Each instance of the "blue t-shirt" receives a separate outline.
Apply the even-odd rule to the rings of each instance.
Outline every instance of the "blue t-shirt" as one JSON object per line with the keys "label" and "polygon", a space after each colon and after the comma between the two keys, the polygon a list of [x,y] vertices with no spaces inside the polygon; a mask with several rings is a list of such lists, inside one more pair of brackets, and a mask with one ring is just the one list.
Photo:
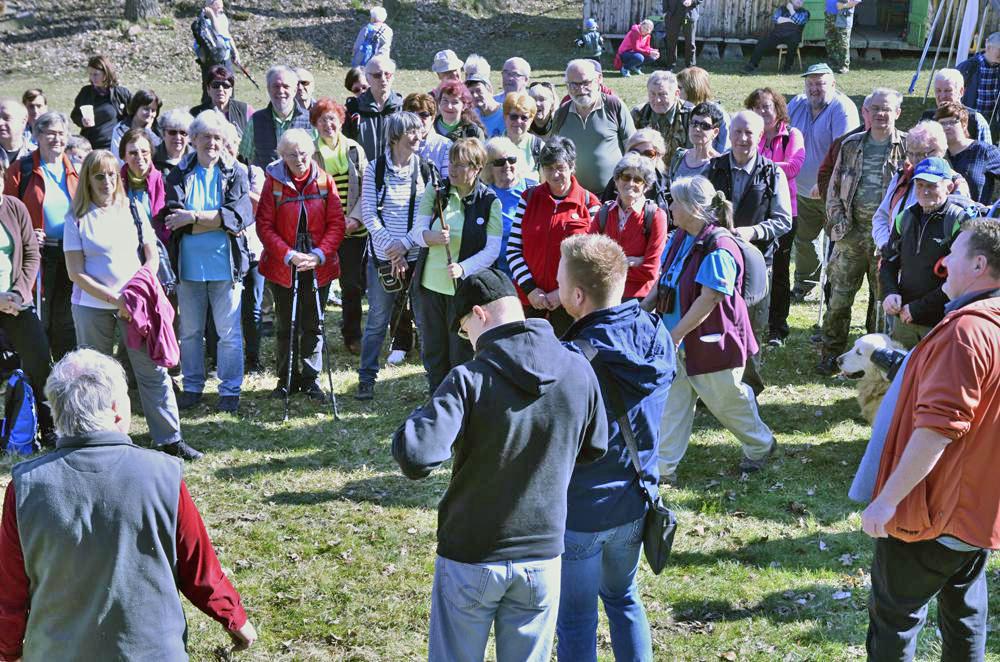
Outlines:
{"label": "blue t-shirt", "polygon": [[[204,282],[209,281],[225,281],[232,280],[230,241],[227,233],[222,228],[198,234],[187,234],[182,238],[180,248],[180,278],[184,280]],[[219,167],[214,165],[209,171],[199,164],[195,168],[191,177],[191,183],[187,193],[186,208],[192,211],[216,211],[222,206],[222,185]]]}
{"label": "blue t-shirt", "polygon": [[506,258],[506,254],[509,237],[516,210],[524,190],[537,184],[534,180],[522,178],[516,185],[509,189],[503,189],[491,184],[490,189],[494,192],[501,204],[502,212],[503,232],[500,253],[495,266],[504,272],[509,276],[513,275]]}
{"label": "blue t-shirt", "polygon": [[64,225],[71,213],[71,197],[68,191],[66,171],[61,159],[53,163],[43,163],[41,168],[45,181],[45,194],[43,202],[44,229],[47,239],[54,240],[62,240]]}
{"label": "blue t-shirt", "polygon": [[504,120],[503,109],[501,105],[494,113],[488,116],[484,116],[481,111],[477,108],[477,112],[485,128],[486,139],[493,137],[502,136],[506,135],[506,126]]}
{"label": "blue t-shirt", "polygon": [[831,15],[835,15],[840,12],[837,6],[839,0],[826,0],[825,5],[825,13]]}
{"label": "blue t-shirt", "polygon": [[152,217],[150,200],[148,190],[144,189],[129,189],[128,194],[129,199],[135,201],[137,206],[141,209],[144,209],[148,217]]}
{"label": "blue t-shirt", "polygon": [[[694,280],[699,284],[729,296],[734,293],[738,269],[736,261],[728,251],[720,248],[708,254],[702,262]],[[670,287],[676,287],[684,268],[684,264],[695,243],[695,237],[685,234],[684,242],[670,266],[661,264],[661,284]],[[677,326],[682,317],[680,309],[680,297],[675,295],[673,308],[662,315],[666,327],[670,330]],[[664,262],[671,249],[672,244],[681,233],[677,232],[671,238],[664,250],[663,257]]]}

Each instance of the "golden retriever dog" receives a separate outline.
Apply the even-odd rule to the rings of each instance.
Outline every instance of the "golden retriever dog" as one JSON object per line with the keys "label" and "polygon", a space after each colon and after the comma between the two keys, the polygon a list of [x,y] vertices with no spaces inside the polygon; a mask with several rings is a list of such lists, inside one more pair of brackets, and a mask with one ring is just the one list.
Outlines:
{"label": "golden retriever dog", "polygon": [[872,352],[881,349],[904,349],[903,346],[893,340],[887,334],[866,334],[857,339],[851,349],[838,357],[837,362],[842,374],[851,379],[858,379],[857,400],[864,418],[871,424],[874,419],[880,404],[891,383],[872,362]]}

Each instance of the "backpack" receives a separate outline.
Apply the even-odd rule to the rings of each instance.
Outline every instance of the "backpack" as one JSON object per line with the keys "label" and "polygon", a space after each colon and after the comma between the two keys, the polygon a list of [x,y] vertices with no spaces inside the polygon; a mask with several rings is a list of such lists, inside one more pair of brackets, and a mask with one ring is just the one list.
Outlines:
{"label": "backpack", "polygon": [[[421,192],[417,191],[417,181],[418,175],[423,178],[425,185],[432,182],[436,188],[438,180],[438,172],[433,163],[416,154],[419,166],[411,172],[411,191],[409,203],[407,230],[412,229],[416,210],[416,198]],[[386,193],[385,186],[385,173],[387,166],[387,159],[384,154],[376,158],[374,176],[376,207],[376,215],[380,223],[384,223],[382,212]],[[378,264],[379,259],[375,255],[374,246],[369,234],[369,254]]]}
{"label": "backpack", "polygon": [[[648,241],[655,213],[660,208],[651,200],[647,199],[644,206],[643,227],[643,235]],[[613,200],[603,204],[598,212],[597,219],[600,234],[604,234],[611,205],[615,204]]]}
{"label": "backpack", "polygon": [[0,440],[8,454],[29,455],[35,451],[35,440],[37,429],[37,419],[34,394],[25,374],[21,369],[15,369],[7,382],[4,417],[0,431]]}
{"label": "backpack", "polygon": [[362,43],[352,59],[352,66],[365,66],[369,60],[373,57],[377,49],[383,33],[384,27],[372,28],[370,24],[366,29],[366,34]]}
{"label": "backpack", "polygon": [[198,58],[203,66],[210,66],[224,63],[230,59],[230,49],[223,39],[217,34],[208,18],[201,12],[193,22],[191,27],[198,50]]}
{"label": "backpack", "polygon": [[20,177],[18,189],[18,198],[23,201],[24,197],[33,174],[33,153],[20,158],[19,163]]}
{"label": "backpack", "polygon": [[725,236],[732,238],[740,250],[743,261],[743,280],[741,290],[741,295],[748,307],[755,305],[764,299],[768,291],[768,271],[764,255],[756,246],[723,228],[715,227],[705,239],[705,253],[709,254],[718,248],[718,241],[720,237]]}

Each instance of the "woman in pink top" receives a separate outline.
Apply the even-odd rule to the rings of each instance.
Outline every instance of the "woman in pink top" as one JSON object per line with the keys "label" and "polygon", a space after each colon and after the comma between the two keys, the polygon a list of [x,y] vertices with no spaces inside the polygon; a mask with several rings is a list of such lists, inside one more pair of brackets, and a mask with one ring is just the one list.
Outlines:
{"label": "woman in pink top", "polygon": [[651,47],[651,36],[653,29],[653,22],[647,18],[639,24],[633,25],[623,40],[617,52],[613,67],[620,70],[622,77],[628,77],[633,74],[642,74],[641,67],[643,63],[654,61],[660,57],[659,51]]}
{"label": "woman in pink top", "polygon": [[792,228],[788,233],[779,238],[773,264],[768,345],[781,346],[789,333],[787,320],[789,312],[791,291],[790,274],[790,259],[797,223],[796,178],[803,164],[806,154],[803,136],[799,130],[791,126],[784,96],[767,87],[754,90],[745,100],[745,107],[757,113],[764,120],[765,128],[758,147],[759,153],[770,159],[783,170],[787,179],[791,198]]}

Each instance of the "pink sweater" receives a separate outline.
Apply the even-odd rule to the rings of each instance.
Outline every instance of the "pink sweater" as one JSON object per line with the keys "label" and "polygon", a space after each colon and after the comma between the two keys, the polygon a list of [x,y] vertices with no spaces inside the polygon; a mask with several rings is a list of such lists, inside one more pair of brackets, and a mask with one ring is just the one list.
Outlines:
{"label": "pink sweater", "polygon": [[633,51],[637,52],[645,56],[650,56],[652,51],[651,44],[652,33],[643,36],[640,31],[640,24],[633,25],[623,40],[616,54],[615,60],[613,65],[615,69],[620,69],[622,65],[621,58],[621,54]]}
{"label": "pink sweater", "polygon": [[791,199],[791,213],[794,218],[797,214],[797,191],[796,178],[804,162],[806,154],[804,139],[799,129],[792,127],[782,122],[776,135],[768,146],[766,136],[762,135],[758,148],[759,153],[771,160],[782,169],[787,178]]}
{"label": "pink sweater", "polygon": [[174,311],[156,276],[147,266],[142,266],[127,283],[122,293],[126,308],[131,318],[127,326],[126,344],[129,348],[138,349],[144,345],[148,354],[156,365],[169,368],[178,364],[180,356],[179,345],[173,329]]}

